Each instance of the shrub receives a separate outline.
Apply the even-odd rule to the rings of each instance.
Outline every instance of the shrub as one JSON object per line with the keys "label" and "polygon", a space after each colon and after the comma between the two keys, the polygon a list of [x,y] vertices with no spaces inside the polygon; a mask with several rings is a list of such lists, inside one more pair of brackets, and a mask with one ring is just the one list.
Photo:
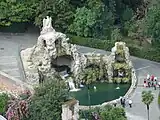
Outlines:
{"label": "shrub", "polygon": [[93,108],[89,110],[80,111],[80,118],[84,118],[90,120],[96,119],[95,118],[95,116],[101,119],[102,120],[125,120],[127,119],[126,116],[124,109],[119,107],[114,107],[110,105],[106,105],[106,106],[99,108]]}
{"label": "shrub", "polygon": [[7,103],[9,99],[8,95],[4,93],[0,94],[0,114],[4,114],[6,112],[7,108]]}
{"label": "shrub", "polygon": [[69,34],[70,39],[70,43],[75,44],[76,44],[80,45],[94,48],[101,49],[109,51],[111,51],[112,47],[114,46],[114,42],[113,42],[109,40],[103,40],[91,38],[85,38],[77,36],[70,36]]}

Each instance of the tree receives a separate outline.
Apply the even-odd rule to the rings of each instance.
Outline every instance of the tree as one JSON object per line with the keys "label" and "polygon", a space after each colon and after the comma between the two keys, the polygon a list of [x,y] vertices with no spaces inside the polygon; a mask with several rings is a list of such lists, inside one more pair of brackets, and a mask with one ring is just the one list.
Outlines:
{"label": "tree", "polygon": [[1,11],[0,18],[0,26],[9,26],[13,23],[18,22],[26,22],[30,21],[33,17],[32,16],[34,12],[34,9],[31,8],[32,4],[31,6],[31,3],[26,0],[22,1],[18,0],[1,0],[0,3],[0,13]]}
{"label": "tree", "polygon": [[101,0],[87,0],[85,6],[81,7],[76,9],[76,11],[74,15],[74,19],[72,24],[71,24],[69,28],[69,32],[73,33],[79,36],[88,37],[96,37],[102,34],[108,26],[112,26],[113,21],[112,18],[113,18],[111,12],[104,4]]}
{"label": "tree", "polygon": [[154,97],[151,91],[143,91],[142,94],[142,102],[147,106],[148,116],[148,120],[149,120],[149,106],[152,102],[154,98]]}
{"label": "tree", "polygon": [[69,24],[70,25],[72,21],[74,8],[73,7],[70,3],[70,0],[33,0],[36,5],[35,12],[35,23],[36,25],[41,27],[42,25],[42,21],[44,17],[49,16],[52,18],[53,26],[55,28],[59,30],[57,31],[65,32],[68,28]]}
{"label": "tree", "polygon": [[29,105],[29,115],[27,119],[32,120],[42,120],[40,119],[49,120],[61,120],[61,116],[62,104],[68,100],[68,89],[66,88],[66,84],[64,82],[57,78],[51,80],[47,80],[37,88],[36,88],[34,96],[32,97],[30,102]]}
{"label": "tree", "polygon": [[[127,120],[127,117],[126,117],[124,108],[118,107],[114,107],[110,105],[105,105],[107,106],[104,106],[100,108],[96,107],[98,108],[93,108],[88,110],[82,111],[80,111],[80,118],[86,118],[86,119],[91,120],[97,120],[94,116],[98,117],[100,120]],[[85,115],[87,112],[88,116],[86,115]],[[87,118],[86,117],[87,116]]]}
{"label": "tree", "polygon": [[127,120],[127,118],[126,118],[124,109],[119,107],[113,107],[109,105],[108,106],[104,106],[106,107],[101,111],[100,117],[101,115],[102,120]]}
{"label": "tree", "polygon": [[151,41],[155,43],[160,42],[160,35],[159,37],[160,31],[160,6],[158,3],[157,5],[151,6],[148,11],[145,18],[145,25],[144,23],[145,28],[144,31],[148,37],[153,38],[153,41]]}
{"label": "tree", "polygon": [[117,41],[121,41],[122,40],[122,36],[120,32],[120,29],[117,28],[113,30],[111,34],[111,40],[116,42]]}

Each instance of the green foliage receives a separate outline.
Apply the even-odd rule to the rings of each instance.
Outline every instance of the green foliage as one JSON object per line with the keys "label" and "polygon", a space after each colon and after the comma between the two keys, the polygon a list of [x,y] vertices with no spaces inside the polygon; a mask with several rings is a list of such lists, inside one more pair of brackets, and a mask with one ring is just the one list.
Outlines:
{"label": "green foliage", "polygon": [[100,116],[102,117],[102,120],[127,120],[127,118],[125,116],[125,112],[123,108],[114,107],[116,108],[112,107],[111,109],[105,110],[102,111]]}
{"label": "green foliage", "polygon": [[70,41],[69,42],[73,44],[76,44],[89,47],[100,49],[111,51],[111,50],[115,43],[112,41],[108,40],[104,40],[91,38],[87,38],[76,36],[71,36],[70,34],[69,38],[70,36]]}
{"label": "green foliage", "polygon": [[101,80],[104,76],[106,73],[105,74],[105,69],[104,64],[100,65],[95,65],[91,64],[91,65],[85,68],[83,72],[82,72],[80,76],[81,76],[81,81],[82,79],[84,83],[85,82],[87,85],[95,82],[98,80]]}
{"label": "green foliage", "polygon": [[96,22],[96,13],[91,10],[86,8],[87,7],[83,7],[81,8],[77,8],[74,21],[73,24],[72,23],[69,29],[70,32],[75,33],[77,34],[75,35],[87,37],[88,36],[92,36],[91,30],[94,26]]}
{"label": "green foliage", "polygon": [[40,119],[49,120],[61,120],[61,116],[62,104],[68,100],[68,90],[66,88],[66,84],[62,81],[60,79],[56,79],[56,78],[52,80],[46,80],[43,84],[36,88],[34,96],[32,98],[30,103],[29,104],[29,117],[26,119],[33,120],[42,120]]}
{"label": "green foliage", "polygon": [[0,94],[0,114],[4,114],[6,112],[7,108],[8,103],[7,105],[9,99],[8,95],[4,93]]}
{"label": "green foliage", "polygon": [[42,21],[44,17],[49,16],[52,18],[53,22],[53,24],[54,28],[55,28],[61,31],[62,32],[63,32],[67,30],[72,18],[73,18],[73,8],[71,4],[70,5],[70,0],[42,0],[44,1],[40,0],[41,1],[37,0],[33,0],[36,6],[35,9],[35,24],[38,26],[42,26]]}
{"label": "green foliage", "polygon": [[[107,51],[111,51],[112,47],[114,47],[114,41],[109,40],[107,40],[103,39],[105,40],[90,38],[86,38],[77,36],[73,36],[69,35],[70,39],[69,43],[76,44],[84,46],[89,47],[100,49],[106,50]],[[140,46],[133,44],[128,43],[130,42],[125,41],[128,47],[129,47],[129,51],[132,56],[134,56],[150,60],[160,62],[160,48],[150,47],[144,48],[146,47],[138,47]]]}
{"label": "green foliage", "polygon": [[0,26],[8,26],[15,22],[26,22],[30,21],[34,12],[34,10],[30,7],[27,6],[31,5],[29,3],[25,1],[23,2],[17,1],[13,1],[1,0],[0,3],[0,13],[1,11],[0,18]]}
{"label": "green foliage", "polygon": [[146,28],[144,30],[147,36],[148,35],[150,37],[154,38],[155,40],[159,42],[160,36],[159,38],[160,30],[160,5],[158,4],[150,7],[145,19],[145,26]]}
{"label": "green foliage", "polygon": [[116,62],[112,64],[114,69],[119,69],[117,70],[122,69],[129,69],[129,65],[125,63],[120,63]]}
{"label": "green foliage", "polygon": [[129,77],[120,78],[118,77],[114,77],[113,80],[113,82],[118,83],[130,83],[131,82],[131,78]]}
{"label": "green foliage", "polygon": [[[75,33],[76,35],[81,36],[88,37],[97,36],[97,32],[100,32],[103,28],[103,19],[106,19],[101,17],[105,17],[103,15],[105,8],[105,7],[102,1],[100,0],[89,0],[86,2],[86,6],[80,7],[82,8],[77,8],[76,12],[75,13],[73,22],[70,26],[69,30],[71,33]],[[105,11],[106,14],[109,11]]]}
{"label": "green foliage", "polygon": [[124,22],[127,21],[131,20],[133,16],[134,13],[132,9],[127,6],[125,10],[124,10],[122,15],[122,19]]}
{"label": "green foliage", "polygon": [[158,103],[160,107],[160,93],[158,97]]}
{"label": "green foliage", "polygon": [[131,55],[146,59],[148,59],[154,61],[160,62],[160,51],[159,53],[160,49],[158,48],[153,47],[147,48],[138,47],[133,45],[128,45],[130,52]]}
{"label": "green foliage", "polygon": [[122,108],[118,107],[114,107],[110,105],[106,105],[106,106],[99,108],[94,108],[89,110],[81,111],[80,112],[80,118],[85,118],[84,116],[85,114],[88,119],[89,120],[93,120],[93,118],[94,118],[92,114],[95,113],[99,115],[97,116],[99,116],[101,120],[127,120],[125,113],[125,110]]}
{"label": "green foliage", "polygon": [[150,105],[152,102],[154,98],[154,97],[151,91],[143,91],[142,94],[142,102],[146,105]]}
{"label": "green foliage", "polygon": [[86,84],[90,84],[94,82],[96,82],[96,81],[99,76],[99,69],[97,68],[87,68],[83,71],[82,75],[83,73],[82,77],[83,76],[82,80],[86,80],[85,81]]}
{"label": "green foliage", "polygon": [[122,40],[122,36],[120,32],[120,29],[117,29],[117,28],[113,30],[111,34],[111,40],[116,42],[117,41],[121,41]]}

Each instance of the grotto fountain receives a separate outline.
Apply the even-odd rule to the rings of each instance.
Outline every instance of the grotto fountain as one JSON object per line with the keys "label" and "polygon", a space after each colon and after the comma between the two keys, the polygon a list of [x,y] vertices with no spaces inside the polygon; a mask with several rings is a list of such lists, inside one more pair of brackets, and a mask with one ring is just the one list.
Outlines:
{"label": "grotto fountain", "polygon": [[[61,76],[61,78],[67,81],[70,88],[74,91],[80,92],[78,88],[82,83],[86,86],[90,84],[98,83],[105,82],[101,84],[105,85],[107,83],[112,83],[107,86],[112,86],[121,88],[121,87],[112,84],[114,83],[131,83],[131,71],[133,67],[131,62],[128,48],[124,42],[116,42],[114,47],[112,49],[110,55],[104,54],[100,54],[92,52],[93,53],[82,53],[78,50],[76,45],[69,43],[69,38],[64,34],[60,32],[56,32],[52,25],[52,18],[48,17],[43,19],[43,26],[37,41],[37,44],[30,48],[21,51],[21,56],[24,69],[26,76],[26,82],[31,85],[37,85],[41,81],[43,81],[45,77],[49,77],[54,78],[54,76]],[[102,87],[98,86],[95,85],[96,89],[96,92]],[[128,90],[129,86],[127,86],[125,91]],[[100,94],[101,92],[97,93]],[[79,93],[82,94],[84,93]],[[110,93],[113,94],[115,93]],[[80,103],[81,105],[81,100]]]}

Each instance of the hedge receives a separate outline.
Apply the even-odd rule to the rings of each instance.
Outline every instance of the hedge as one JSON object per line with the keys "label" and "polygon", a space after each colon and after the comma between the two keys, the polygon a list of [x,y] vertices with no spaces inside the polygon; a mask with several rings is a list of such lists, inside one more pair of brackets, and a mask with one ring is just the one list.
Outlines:
{"label": "hedge", "polygon": [[105,40],[90,38],[86,38],[75,36],[70,36],[69,34],[70,39],[70,43],[75,44],[77,44],[83,46],[90,47],[94,48],[101,49],[108,51],[112,51],[111,50],[114,45],[116,43],[109,40]]}
{"label": "hedge", "polygon": [[[111,50],[115,43],[115,41],[108,40],[104,40],[91,38],[86,38],[75,36],[73,36],[69,35],[70,39],[70,43],[75,44],[81,45],[83,46],[90,47],[94,48],[101,49],[108,51],[112,51]],[[150,60],[160,62],[160,48],[157,47],[153,48],[155,47],[146,48],[140,47],[137,45],[127,43],[128,48],[129,46],[130,54],[133,56]]]}

